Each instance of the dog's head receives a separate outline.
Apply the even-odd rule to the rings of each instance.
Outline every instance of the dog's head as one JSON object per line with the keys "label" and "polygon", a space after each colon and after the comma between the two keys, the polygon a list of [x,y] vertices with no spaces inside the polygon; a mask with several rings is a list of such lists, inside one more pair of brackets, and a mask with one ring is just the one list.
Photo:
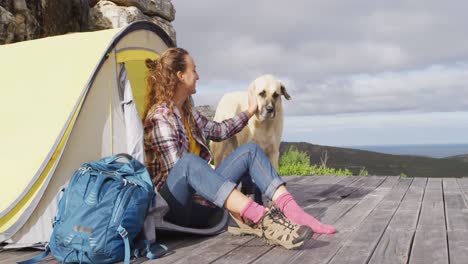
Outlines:
{"label": "dog's head", "polygon": [[284,96],[288,100],[292,99],[289,94],[288,94],[284,85],[280,81],[276,80],[273,76],[269,75],[262,75],[253,81],[251,85],[255,87],[256,96],[258,105],[257,117],[262,121],[266,119],[271,119],[275,118],[278,108],[281,108],[281,96]]}

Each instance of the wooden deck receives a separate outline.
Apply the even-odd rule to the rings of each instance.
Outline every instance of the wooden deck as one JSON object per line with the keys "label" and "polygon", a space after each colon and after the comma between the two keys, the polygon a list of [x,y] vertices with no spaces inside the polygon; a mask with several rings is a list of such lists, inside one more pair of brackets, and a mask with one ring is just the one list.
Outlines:
{"label": "wooden deck", "polygon": [[[419,263],[423,264],[434,263],[468,263],[468,178],[457,179],[451,178],[419,178],[381,177],[374,176],[364,177],[311,176],[305,177],[286,176],[289,189],[306,210],[326,223],[335,225],[339,233],[332,235],[316,235],[299,250],[286,250],[280,247],[269,246],[262,239],[249,236],[233,236],[227,233],[212,237],[187,236],[183,237],[166,237],[162,242],[169,246],[171,252],[162,258],[149,261],[144,257],[132,262],[149,264],[202,263],[358,263]],[[2,251],[0,255],[0,263],[12,263],[35,256],[39,251]],[[58,263],[51,257],[40,263]]]}

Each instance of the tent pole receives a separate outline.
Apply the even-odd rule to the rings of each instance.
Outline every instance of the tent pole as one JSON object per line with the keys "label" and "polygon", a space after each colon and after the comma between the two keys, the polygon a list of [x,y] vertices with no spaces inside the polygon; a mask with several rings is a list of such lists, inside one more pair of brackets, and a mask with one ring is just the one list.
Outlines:
{"label": "tent pole", "polygon": [[113,144],[113,121],[112,104],[112,92],[111,81],[109,78],[108,82],[109,96],[109,113],[110,117],[109,119],[110,131],[111,155],[114,155]]}

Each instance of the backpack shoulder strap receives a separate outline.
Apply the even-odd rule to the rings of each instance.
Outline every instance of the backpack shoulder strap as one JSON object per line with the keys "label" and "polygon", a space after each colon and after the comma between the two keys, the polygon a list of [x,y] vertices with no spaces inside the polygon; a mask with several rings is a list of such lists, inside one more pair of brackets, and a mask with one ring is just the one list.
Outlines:
{"label": "backpack shoulder strap", "polygon": [[126,229],[120,225],[119,226],[117,229],[117,230],[121,236],[124,241],[125,249],[125,253],[124,262],[125,264],[129,264],[130,262],[130,245],[128,237],[128,233]]}
{"label": "backpack shoulder strap", "polygon": [[22,261],[16,262],[19,264],[32,264],[36,263],[40,261],[46,257],[47,257],[50,252],[50,249],[47,245],[46,248],[44,252],[30,259]]}

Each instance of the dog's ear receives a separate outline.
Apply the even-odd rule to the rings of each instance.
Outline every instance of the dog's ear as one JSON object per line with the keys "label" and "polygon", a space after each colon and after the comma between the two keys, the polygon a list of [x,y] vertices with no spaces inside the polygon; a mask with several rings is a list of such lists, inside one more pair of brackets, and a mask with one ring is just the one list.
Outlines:
{"label": "dog's ear", "polygon": [[255,89],[256,91],[255,81],[252,81],[248,88],[248,91],[253,90],[254,90],[254,91],[256,95],[256,93]]}
{"label": "dog's ear", "polygon": [[288,100],[291,100],[291,96],[288,93],[283,83],[279,82],[280,84],[281,92],[284,97]]}

